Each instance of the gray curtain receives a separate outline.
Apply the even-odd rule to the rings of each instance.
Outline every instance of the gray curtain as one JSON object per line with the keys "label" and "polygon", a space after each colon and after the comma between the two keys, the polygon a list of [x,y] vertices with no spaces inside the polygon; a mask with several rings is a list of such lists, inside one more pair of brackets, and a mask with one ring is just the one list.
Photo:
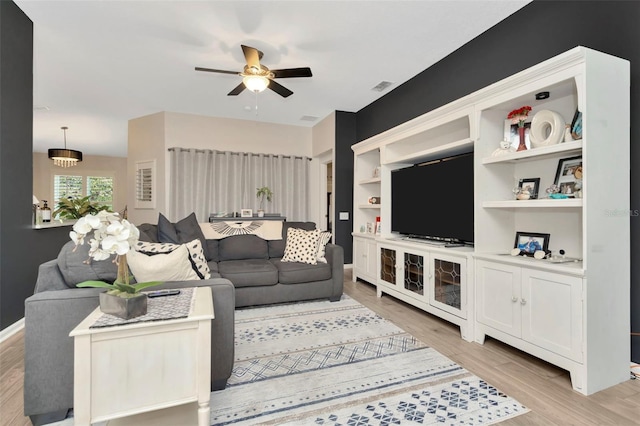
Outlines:
{"label": "gray curtain", "polygon": [[268,186],[274,194],[271,202],[265,202],[264,209],[266,213],[278,213],[287,217],[287,221],[306,221],[308,217],[308,194],[310,167],[309,158],[278,155],[181,148],[169,148],[170,174],[169,214],[171,220],[179,220],[195,212],[199,222],[207,222],[211,213],[227,213],[238,212],[242,209],[252,209],[255,213],[259,207],[259,201],[256,196],[257,188]]}

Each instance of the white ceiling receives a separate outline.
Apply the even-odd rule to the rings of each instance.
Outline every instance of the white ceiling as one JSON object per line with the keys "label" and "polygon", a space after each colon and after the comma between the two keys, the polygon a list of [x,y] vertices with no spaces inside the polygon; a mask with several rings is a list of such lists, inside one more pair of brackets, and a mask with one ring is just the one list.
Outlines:
{"label": "white ceiling", "polygon": [[[34,151],[41,152],[64,145],[62,126],[67,126],[67,147],[91,155],[127,156],[127,120],[162,111],[169,111],[310,127],[335,110],[356,112],[433,64],[527,4],[531,0],[417,1],[129,1],[55,1],[13,0],[34,23]],[[264,52],[261,63],[272,69],[310,67],[314,77],[276,80],[295,93],[286,99],[269,90],[257,95],[247,90],[234,98],[226,94],[242,81],[240,76],[194,71],[195,66],[241,71],[245,63],[240,44],[255,47]],[[394,84],[383,93],[370,90],[384,79]],[[303,116],[318,117],[316,121],[301,120]]]}

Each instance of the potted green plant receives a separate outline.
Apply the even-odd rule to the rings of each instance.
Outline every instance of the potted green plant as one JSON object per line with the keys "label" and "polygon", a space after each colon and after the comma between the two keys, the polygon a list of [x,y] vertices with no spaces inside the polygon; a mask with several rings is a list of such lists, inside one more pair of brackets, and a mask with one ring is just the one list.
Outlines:
{"label": "potted green plant", "polygon": [[95,287],[109,289],[104,293],[100,293],[100,308],[102,312],[127,319],[146,314],[147,310],[147,295],[140,291],[144,289],[161,283],[157,281],[138,283],[131,283],[131,278],[128,267],[126,255],[137,242],[140,234],[136,226],[122,218],[116,213],[103,210],[96,213],[83,216],[74,224],[73,229],[70,233],[70,238],[76,245],[83,245],[88,234],[94,232],[90,240],[89,261],[94,260],[99,261],[108,259],[114,254],[116,255],[114,261],[118,267],[116,280],[112,283],[107,283],[103,281],[86,281],[79,283],[76,287]]}
{"label": "potted green plant", "polygon": [[110,207],[91,200],[91,196],[87,196],[85,197],[71,197],[61,198],[57,204],[56,208],[53,213],[53,217],[58,217],[61,219],[79,219],[88,214],[95,214],[101,211],[110,210]]}
{"label": "potted green plant", "polygon": [[264,186],[260,188],[257,188],[257,193],[256,195],[259,200],[258,218],[259,217],[263,217],[264,215],[264,205],[265,197],[268,202],[271,202],[273,195],[273,193],[268,186]]}

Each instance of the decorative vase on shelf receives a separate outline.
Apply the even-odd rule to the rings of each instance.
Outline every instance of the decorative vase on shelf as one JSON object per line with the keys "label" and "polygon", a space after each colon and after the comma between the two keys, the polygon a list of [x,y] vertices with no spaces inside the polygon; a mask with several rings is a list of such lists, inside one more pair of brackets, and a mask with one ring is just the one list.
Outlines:
{"label": "decorative vase on shelf", "polygon": [[525,141],[525,127],[518,127],[519,145],[517,148],[517,152],[518,151],[528,150],[527,149]]}
{"label": "decorative vase on shelf", "polygon": [[571,126],[570,124],[566,124],[566,126],[564,134],[564,142],[572,142],[573,140],[573,138],[571,132]]}

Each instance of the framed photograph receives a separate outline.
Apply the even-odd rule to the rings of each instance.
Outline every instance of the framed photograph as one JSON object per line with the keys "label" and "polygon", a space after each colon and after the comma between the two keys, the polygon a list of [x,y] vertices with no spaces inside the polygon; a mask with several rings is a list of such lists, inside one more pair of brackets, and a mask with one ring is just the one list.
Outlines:
{"label": "framed photograph", "polygon": [[561,159],[559,161],[554,183],[559,189],[559,193],[567,195],[569,197],[574,197],[577,189],[576,186],[576,181],[582,180],[582,156],[575,156],[577,157],[572,157]]}
{"label": "framed photograph", "polygon": [[[505,120],[504,129],[504,140],[510,141],[510,146],[517,149],[518,145],[519,147],[518,125],[511,122],[511,120]],[[525,131],[525,142],[527,149],[531,149],[530,142],[530,137],[529,137],[531,125],[531,121],[530,120],[524,123]]]}
{"label": "framed photograph", "polygon": [[539,190],[540,182],[540,178],[524,178],[519,180],[518,188],[522,190],[527,190],[530,195],[530,199],[537,199]]}
{"label": "framed photograph", "polygon": [[577,140],[582,139],[582,113],[578,110],[576,109],[571,125],[571,134],[574,140]]}
{"label": "framed photograph", "polygon": [[253,215],[252,209],[241,209],[241,217],[252,217]]}
{"label": "framed photograph", "polygon": [[535,252],[541,250],[547,253],[550,236],[551,234],[526,232],[516,232],[514,247],[520,250],[520,255],[533,256]]}

